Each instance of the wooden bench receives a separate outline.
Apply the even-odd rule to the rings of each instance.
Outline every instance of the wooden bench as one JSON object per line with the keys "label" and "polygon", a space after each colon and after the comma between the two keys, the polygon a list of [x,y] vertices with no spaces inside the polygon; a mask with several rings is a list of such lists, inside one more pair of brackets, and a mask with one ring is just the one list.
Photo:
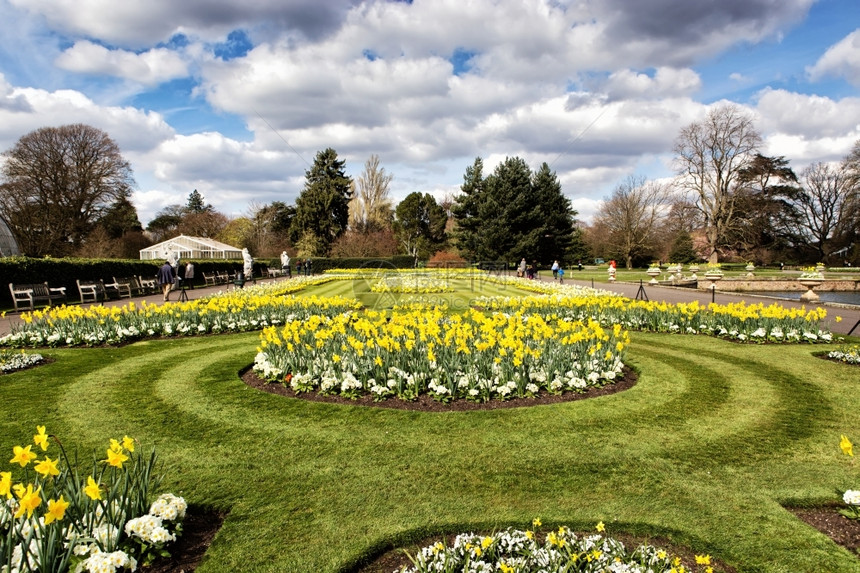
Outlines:
{"label": "wooden bench", "polygon": [[67,299],[65,287],[50,287],[46,281],[42,283],[22,284],[18,284],[8,283],[16,311],[25,305],[28,310],[34,310],[36,304],[46,303],[49,307],[56,301],[60,301],[65,302]]}
{"label": "wooden bench", "polygon": [[144,294],[152,294],[158,292],[157,282],[156,278],[145,278],[141,276],[138,276],[138,281],[142,289],[144,289]]}
{"label": "wooden bench", "polygon": [[108,297],[106,288],[102,280],[95,281],[91,280],[82,281],[78,278],[76,281],[82,304],[86,302],[94,302],[94,303],[106,301]]}
{"label": "wooden bench", "polygon": [[113,277],[114,282],[110,284],[105,284],[105,288],[114,288],[120,298],[129,298],[146,294],[147,290],[141,284],[137,276],[119,278]]}
{"label": "wooden bench", "polygon": [[211,273],[203,272],[202,275],[204,279],[204,286],[214,286],[218,284],[219,280],[217,273]]}

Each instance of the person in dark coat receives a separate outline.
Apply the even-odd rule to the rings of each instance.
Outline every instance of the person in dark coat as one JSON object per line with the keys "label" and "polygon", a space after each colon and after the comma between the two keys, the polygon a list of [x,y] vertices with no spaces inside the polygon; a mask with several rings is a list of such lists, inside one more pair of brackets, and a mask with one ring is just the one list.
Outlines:
{"label": "person in dark coat", "polygon": [[165,302],[169,300],[169,294],[174,282],[174,275],[173,268],[168,260],[160,268],[157,275],[157,283],[161,286],[163,293],[163,299]]}

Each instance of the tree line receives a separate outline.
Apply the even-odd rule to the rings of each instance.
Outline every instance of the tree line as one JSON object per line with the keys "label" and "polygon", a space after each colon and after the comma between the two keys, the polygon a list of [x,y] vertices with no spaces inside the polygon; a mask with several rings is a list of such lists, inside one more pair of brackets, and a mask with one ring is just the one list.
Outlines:
{"label": "tree line", "polygon": [[144,230],[130,196],[135,183],[129,164],[107,133],[84,124],[42,128],[25,135],[5,153],[0,182],[0,213],[26,255],[137,258],[140,249],[180,234],[212,238],[239,248],[247,248],[257,257],[275,257],[284,250],[297,257],[369,257],[408,254],[419,260],[495,261],[574,264],[594,258],[615,259],[628,267],[643,266],[654,260],[682,262],[740,259],[758,263],[858,262],[858,231],[860,220],[860,140],[841,163],[815,163],[796,175],[785,158],[761,155],[762,139],[749,115],[735,105],[721,105],[680,131],[675,143],[675,179],[657,182],[634,174],[623,179],[602,203],[591,225],[581,223],[551,166],[543,162],[534,172],[521,157],[508,157],[486,175],[480,156],[465,171],[460,192],[438,200],[429,193],[413,192],[396,204],[389,193],[392,176],[372,154],[355,180],[346,173],[346,164],[331,147],[317,153],[295,203],[250,204],[246,215],[231,218],[213,208],[196,188],[189,193],[186,203],[164,206]]}

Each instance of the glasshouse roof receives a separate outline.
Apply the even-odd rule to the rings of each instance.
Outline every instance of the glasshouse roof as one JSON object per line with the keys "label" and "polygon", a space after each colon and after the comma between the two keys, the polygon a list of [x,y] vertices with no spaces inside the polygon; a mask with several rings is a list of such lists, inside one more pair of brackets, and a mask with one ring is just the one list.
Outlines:
{"label": "glasshouse roof", "polygon": [[21,253],[18,244],[3,218],[0,216],[0,257],[21,255]]}
{"label": "glasshouse roof", "polygon": [[141,260],[166,259],[169,252],[181,259],[242,259],[241,249],[207,238],[180,235],[139,251]]}

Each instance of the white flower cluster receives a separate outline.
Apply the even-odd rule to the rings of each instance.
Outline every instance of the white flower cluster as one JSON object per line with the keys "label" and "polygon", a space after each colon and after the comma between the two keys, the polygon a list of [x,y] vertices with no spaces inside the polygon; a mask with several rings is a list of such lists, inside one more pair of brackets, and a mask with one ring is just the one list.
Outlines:
{"label": "white flower cluster", "polygon": [[860,506],[860,491],[854,490],[847,490],[843,495],[843,500],[846,504]]}
{"label": "white flower cluster", "polygon": [[119,550],[111,552],[101,552],[97,550],[81,563],[75,571],[75,573],[81,573],[85,571],[89,573],[112,573],[123,570],[136,571],[137,567],[137,561],[123,551]]}
{"label": "white flower cluster", "polygon": [[150,507],[149,513],[160,518],[165,521],[179,521],[183,520],[186,514],[187,504],[184,498],[175,495],[171,493],[165,493],[160,496]]}
{"label": "white flower cluster", "polygon": [[173,541],[177,538],[170,531],[163,526],[162,518],[151,514],[148,514],[128,521],[125,526],[125,532],[129,537],[133,537],[150,544],[158,545]]}

